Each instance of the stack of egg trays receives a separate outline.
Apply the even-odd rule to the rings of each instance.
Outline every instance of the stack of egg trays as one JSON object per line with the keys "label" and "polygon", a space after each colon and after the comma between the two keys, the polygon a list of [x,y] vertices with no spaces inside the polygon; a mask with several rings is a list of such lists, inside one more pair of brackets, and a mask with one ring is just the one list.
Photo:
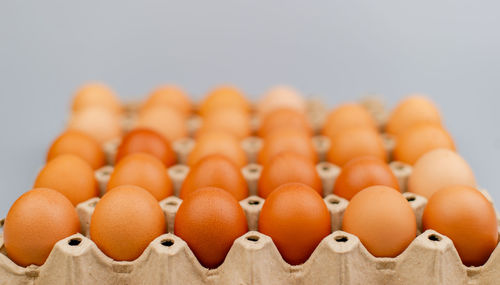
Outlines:
{"label": "stack of egg trays", "polygon": [[[189,167],[182,164],[195,142],[191,139],[184,139],[174,143],[174,148],[181,163],[167,169],[174,184],[175,196],[169,197],[159,203],[166,217],[168,233],[158,237],[152,242],[139,258],[131,262],[115,261],[105,255],[88,237],[90,218],[99,198],[93,198],[78,205],[77,210],[82,225],[81,234],[76,234],[60,241],[56,244],[44,265],[23,267],[18,266],[7,257],[1,233],[0,238],[0,284],[239,284],[498,284],[500,279],[500,246],[496,248],[486,263],[479,267],[467,267],[463,265],[450,239],[432,230],[421,233],[421,218],[427,199],[406,191],[406,183],[411,171],[411,166],[395,161],[390,162],[390,166],[397,178],[404,195],[410,204],[416,215],[419,234],[403,253],[395,258],[377,258],[370,254],[355,235],[340,231],[343,214],[348,204],[347,200],[332,194],[333,185],[340,171],[339,167],[323,161],[329,146],[328,138],[317,136],[313,138],[321,162],[316,166],[323,185],[323,197],[331,216],[332,233],[323,239],[305,264],[293,266],[284,261],[271,238],[257,231],[259,214],[265,200],[257,196],[257,184],[262,167],[254,162],[261,145],[260,138],[251,137],[243,141],[243,146],[251,163],[241,170],[248,184],[250,196],[240,202],[247,218],[249,232],[237,239],[231,248],[223,264],[216,269],[207,269],[202,266],[184,241],[173,234],[175,215],[182,201],[177,197],[183,181],[189,171]],[[114,166],[109,165],[95,172],[102,194]],[[118,141],[106,144],[107,159],[112,165]],[[378,107],[378,101],[364,101],[367,107]],[[387,138],[386,145],[389,155],[392,150],[393,142]],[[371,109],[381,119],[386,118],[376,109]],[[191,121],[192,126],[200,125],[197,119]],[[491,201],[489,194],[482,189],[483,194]],[[4,226],[1,219],[0,227]]]}

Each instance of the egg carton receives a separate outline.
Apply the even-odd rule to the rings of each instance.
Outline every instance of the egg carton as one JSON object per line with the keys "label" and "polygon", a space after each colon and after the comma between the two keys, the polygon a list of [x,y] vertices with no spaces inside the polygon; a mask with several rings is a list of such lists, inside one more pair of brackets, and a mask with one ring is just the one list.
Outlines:
{"label": "egg carton", "polygon": [[[173,234],[175,214],[183,201],[175,196],[169,197],[159,203],[165,215],[168,233],[160,236],[151,243],[139,258],[132,262],[115,261],[103,254],[88,236],[90,218],[99,198],[94,198],[78,205],[77,210],[82,226],[82,233],[65,238],[56,244],[44,265],[23,268],[12,262],[6,255],[2,237],[0,234],[0,284],[188,284],[374,284],[498,284],[500,277],[500,247],[496,248],[486,263],[479,267],[467,267],[463,265],[451,240],[432,229],[421,233],[421,218],[427,199],[409,192],[403,193],[414,211],[420,233],[404,252],[394,258],[377,258],[370,254],[356,236],[340,230],[343,214],[349,201],[330,193],[340,168],[328,163],[319,163],[317,169],[323,183],[324,201],[331,215],[332,233],[323,239],[305,264],[292,266],[284,261],[271,238],[257,231],[259,214],[265,200],[256,195],[256,186],[260,173],[260,165],[249,165],[242,170],[249,186],[251,196],[240,202],[247,219],[249,232],[235,240],[222,265],[215,269],[208,269],[202,266],[184,241]],[[393,162],[390,165],[403,189],[412,168],[402,163]],[[180,165],[169,169],[170,174],[175,182],[177,194],[183,179],[189,170],[188,166]],[[100,173],[99,180],[103,186],[108,175]],[[491,201],[487,191],[481,192]]]}

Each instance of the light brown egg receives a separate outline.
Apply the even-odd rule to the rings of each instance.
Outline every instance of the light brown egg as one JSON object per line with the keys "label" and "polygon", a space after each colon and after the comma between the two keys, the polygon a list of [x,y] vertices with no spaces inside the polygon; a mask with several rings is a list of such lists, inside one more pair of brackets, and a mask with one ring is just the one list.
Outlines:
{"label": "light brown egg", "polygon": [[158,106],[156,107],[152,107],[140,113],[137,121],[135,127],[138,128],[148,128],[153,130],[161,134],[166,139],[171,143],[179,139],[184,138],[188,136],[188,132],[184,116],[176,110],[169,107],[163,106]]}
{"label": "light brown egg", "polygon": [[88,108],[99,107],[106,109],[111,112],[118,115],[122,113],[123,109],[120,101],[113,90],[112,90],[107,86],[101,83],[89,83],[82,86],[76,93],[73,99],[72,108],[73,112],[78,112]]}
{"label": "light brown egg", "polygon": [[314,163],[300,155],[290,152],[282,152],[266,163],[263,168],[258,184],[258,195],[263,198],[267,198],[277,187],[287,183],[302,183],[312,188],[320,195],[322,195],[322,184]]}
{"label": "light brown egg", "polygon": [[227,192],[219,188],[213,187],[201,188],[187,196],[187,197],[181,204],[176,214],[174,230],[176,235],[183,239],[188,245],[202,265],[208,268],[213,269],[219,267],[224,261],[228,252],[236,239],[244,234],[248,231],[246,218],[243,210],[237,200]]}
{"label": "light brown egg", "polygon": [[193,192],[204,187],[215,187],[223,189],[231,194],[239,201],[248,197],[248,187],[240,168],[227,158],[225,156],[218,154],[214,154],[205,157],[197,162],[190,170],[182,185],[179,197],[184,199]]}
{"label": "light brown egg", "polygon": [[283,152],[292,152],[302,156],[316,164],[318,160],[318,156],[310,136],[302,130],[291,128],[280,128],[267,135],[263,141],[263,146],[258,155],[258,162],[263,165],[277,155]]}
{"label": "light brown egg", "polygon": [[10,209],[6,218],[3,232],[5,249],[9,258],[18,265],[24,267],[34,264],[40,266],[44,264],[55,244],[60,240],[80,232],[80,223],[76,210],[69,200],[57,191],[50,189],[42,188],[38,188],[27,192],[17,199]]}
{"label": "light brown egg", "polygon": [[104,195],[97,204],[91,218],[90,227],[90,237],[104,254],[117,261],[133,261],[139,257],[153,240],[166,232],[166,224],[164,214],[156,199],[149,193],[145,190],[139,187],[130,185],[125,185],[113,189]]}
{"label": "light brown egg", "polygon": [[92,137],[82,132],[74,130],[69,130],[60,135],[52,144],[47,154],[46,162],[47,162],[62,154],[73,154],[78,156],[86,161],[91,165],[93,169],[97,169],[105,165],[106,161],[102,146]]}
{"label": "light brown egg", "polygon": [[251,131],[250,118],[248,114],[237,109],[221,109],[221,110],[207,114],[203,119],[202,124],[200,128],[197,132],[198,137],[201,134],[209,132],[225,132],[234,135],[237,139],[241,140],[251,135]]}
{"label": "light brown egg", "polygon": [[164,85],[157,88],[151,92],[146,100],[141,107],[141,112],[143,112],[150,108],[152,108],[160,106],[164,106],[172,108],[187,116],[191,113],[192,109],[192,103],[187,94],[184,90],[177,86],[173,85]]}
{"label": "light brown egg", "polygon": [[394,159],[411,165],[417,161],[419,157],[431,150],[439,148],[446,148],[455,151],[455,146],[453,140],[448,132],[444,130],[441,126],[434,124],[423,123],[425,124],[416,124],[406,130],[401,132],[396,138],[396,145],[393,153]]}
{"label": "light brown egg", "polygon": [[467,266],[481,266],[486,262],[498,243],[498,228],[496,214],[492,204],[487,200],[483,194],[476,189],[468,186],[449,186],[435,192],[428,201],[423,213],[422,222],[424,230],[432,229],[450,238],[453,242],[463,263]]}
{"label": "light brown egg", "polygon": [[53,189],[61,193],[65,196],[76,206],[76,205],[99,195],[98,186],[94,176],[94,171],[88,163],[76,155],[66,154],[58,156],[47,163],[39,173],[34,184],[34,188],[48,188]]}
{"label": "light brown egg", "polygon": [[102,144],[122,136],[122,129],[120,117],[106,109],[99,107],[93,107],[91,108],[86,108],[80,111],[74,113],[71,117],[67,127],[70,130],[76,130],[81,131],[91,136]]}
{"label": "light brown egg", "polygon": [[425,197],[430,198],[434,193],[440,189],[448,186],[461,185],[473,187],[477,186],[474,174],[467,162],[458,154],[448,149],[435,149],[421,156],[413,166],[412,172],[408,180],[408,191]]}
{"label": "light brown egg", "polygon": [[201,103],[198,110],[201,116],[205,116],[213,112],[217,112],[221,110],[232,109],[236,109],[242,112],[246,113],[250,112],[251,108],[250,104],[245,97],[244,93],[235,87],[227,85],[221,85],[208,93]]}
{"label": "light brown egg", "polygon": [[217,154],[221,154],[229,159],[240,168],[244,167],[247,163],[247,157],[239,141],[232,135],[222,132],[210,132],[198,137],[195,146],[188,156],[187,163],[188,166],[193,166],[200,160],[208,155]]}
{"label": "light brown egg", "polygon": [[302,95],[296,90],[291,87],[287,86],[277,86],[272,88],[266,92],[258,103],[257,108],[259,114],[262,117],[271,112],[275,110],[284,108],[293,109],[305,114],[306,108],[306,103]]}
{"label": "light brown egg", "polygon": [[424,96],[419,94],[414,94],[409,96],[400,102],[392,112],[386,125],[386,132],[393,135],[397,135],[413,125],[419,123],[430,123],[438,125],[441,125],[441,121],[440,112],[431,100]]}
{"label": "light brown egg", "polygon": [[354,196],[349,203],[344,213],[342,225],[342,230],[357,236],[368,251],[376,257],[395,257],[402,253],[415,238],[417,233],[416,219],[413,211],[408,202],[400,192],[392,188],[385,186],[372,186],[363,190]]}
{"label": "light brown egg", "polygon": [[159,201],[164,199],[173,194],[173,185],[165,166],[159,159],[152,155],[145,153],[133,153],[121,159],[115,167],[108,182],[107,191],[122,185],[133,185],[138,186],[146,190],[154,196]]}
{"label": "light brown egg", "polygon": [[329,113],[325,121],[324,126],[322,132],[323,135],[331,137],[344,130],[348,129],[365,127],[366,128],[370,128],[376,131],[377,129],[377,125],[375,120],[366,108],[359,104],[355,103],[347,103],[341,105],[337,107]]}
{"label": "light brown egg", "polygon": [[310,135],[314,134],[310,123],[303,112],[294,109],[284,108],[279,108],[281,109],[276,109],[270,112],[263,117],[259,128],[258,135],[261,137],[265,137],[270,134],[271,134],[276,130],[283,128],[291,128],[301,130]]}
{"label": "light brown egg", "polygon": [[358,128],[346,129],[337,133],[336,135],[330,138],[331,142],[331,146],[327,154],[328,161],[341,167],[349,161],[355,158],[365,156],[372,156],[384,161],[387,161],[387,156],[381,135],[371,128],[362,127]]}

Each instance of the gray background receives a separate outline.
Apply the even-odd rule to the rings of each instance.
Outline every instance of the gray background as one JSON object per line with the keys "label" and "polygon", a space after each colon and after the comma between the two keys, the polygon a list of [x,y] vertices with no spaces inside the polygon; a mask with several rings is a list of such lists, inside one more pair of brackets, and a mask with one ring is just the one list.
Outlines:
{"label": "gray background", "polygon": [[31,188],[37,169],[42,165],[47,148],[54,137],[63,130],[71,95],[78,86],[88,80],[101,80],[111,85],[124,99],[142,96],[159,83],[172,82],[182,85],[197,98],[216,84],[228,82],[239,86],[250,94],[260,94],[273,84],[284,83],[293,85],[305,93],[319,94],[331,105],[342,101],[355,99],[367,91],[383,94],[392,105],[405,94],[416,91],[428,93],[440,106],[448,128],[454,137],[460,152],[472,166],[480,184],[491,192],[496,201],[500,201],[499,180],[497,170],[500,157],[499,113],[498,109],[500,90],[500,5],[494,1],[199,1],[46,1],[0,1],[0,217],[5,216],[12,202],[21,194]]}

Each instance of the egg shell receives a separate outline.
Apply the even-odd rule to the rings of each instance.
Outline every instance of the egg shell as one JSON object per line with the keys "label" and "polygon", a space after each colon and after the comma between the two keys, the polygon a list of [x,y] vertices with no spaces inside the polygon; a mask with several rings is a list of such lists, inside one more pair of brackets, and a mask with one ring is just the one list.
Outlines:
{"label": "egg shell", "polygon": [[334,136],[330,138],[330,148],[327,154],[327,160],[335,165],[342,166],[352,159],[364,156],[372,156],[385,161],[387,160],[387,155],[385,150],[384,143],[379,133],[371,128],[360,128],[345,129]]}
{"label": "egg shell", "polygon": [[396,135],[415,124],[424,123],[429,123],[439,125],[441,125],[441,117],[439,111],[432,101],[423,95],[419,94],[411,94],[400,102],[391,113],[387,122],[385,130],[388,134]]}
{"label": "egg shell", "polygon": [[118,138],[122,136],[122,128],[120,118],[118,115],[102,107],[93,107],[89,108],[86,108],[77,112],[73,113],[67,126],[67,130],[77,130],[86,133],[94,138],[101,144],[103,144],[108,141]]}
{"label": "egg shell", "polygon": [[164,85],[156,88],[150,93],[145,101],[141,106],[141,112],[147,112],[148,109],[153,108],[159,106],[164,106],[172,108],[177,110],[185,116],[187,116],[191,113],[192,109],[192,103],[187,93],[181,88],[175,85]]}
{"label": "egg shell", "polygon": [[264,165],[277,155],[283,152],[292,152],[302,156],[315,164],[318,160],[318,155],[313,144],[312,138],[306,133],[304,131],[293,128],[280,128],[269,134],[265,138],[262,143],[263,144],[258,154],[258,163]]}
{"label": "egg shell", "polygon": [[395,257],[402,253],[415,238],[417,233],[417,228],[415,215],[407,200],[395,189],[385,186],[371,186],[361,191],[352,198],[347,207],[344,214],[342,224],[342,230],[356,235],[370,253],[377,257]]}
{"label": "egg shell", "polygon": [[248,197],[248,190],[247,183],[240,169],[232,162],[224,156],[216,154],[217,155],[210,155],[205,157],[195,164],[190,170],[182,185],[180,192],[180,198],[184,199],[200,188],[212,186],[223,189],[233,195],[233,197],[239,201]]}
{"label": "egg shell", "polygon": [[316,190],[304,184],[298,183],[289,183],[280,186],[268,196],[262,208],[259,218],[259,232],[270,236],[281,254],[284,260],[293,265],[297,265],[306,262],[321,240],[330,234],[331,222],[328,210],[323,200]]}
{"label": "egg shell", "polygon": [[103,196],[96,206],[91,218],[90,227],[90,236],[102,252],[113,259],[119,261],[131,261],[137,259],[154,239],[166,232],[166,225],[164,215],[156,199],[147,191],[140,187],[129,185],[125,185],[114,188]]}
{"label": "egg shell", "polygon": [[57,241],[77,233],[80,229],[79,219],[74,207],[67,198],[55,190],[44,188],[36,188],[27,192],[17,199],[11,207],[6,217],[3,232],[5,249],[9,258],[20,266],[25,267],[32,264],[40,266],[45,262]]}
{"label": "egg shell", "polygon": [[217,268],[224,260],[235,239],[243,235],[248,231],[246,219],[243,210],[235,198],[227,192],[219,188],[213,187],[206,187],[198,190],[190,194],[182,203],[177,212],[175,222],[175,234],[187,242],[187,243],[200,262],[200,263],[209,268]]}
{"label": "egg shell", "polygon": [[421,156],[417,162],[413,166],[412,172],[408,179],[408,191],[428,198],[434,193],[440,189],[448,186],[459,185],[463,185],[473,187],[477,186],[474,174],[471,168],[463,158],[455,152],[448,149],[435,149]]}
{"label": "egg shell", "polygon": [[481,192],[474,188],[469,186],[449,186],[437,191],[430,197],[423,213],[422,222],[424,230],[431,229],[445,235],[451,239],[463,262],[467,266],[481,266],[486,262],[497,245],[498,241],[498,225],[495,210],[492,205]]}
{"label": "egg shell", "polygon": [[366,108],[361,105],[357,103],[346,103],[337,107],[329,113],[325,121],[322,131],[323,135],[331,137],[344,130],[348,129],[365,127],[368,128],[372,128],[373,130],[377,130],[377,124],[375,120]]}
{"label": "egg shell", "polygon": [[72,104],[72,108],[73,112],[78,112],[87,108],[100,107],[118,115],[122,113],[123,109],[120,100],[112,89],[102,83],[93,82],[84,85],[75,93]]}
{"label": "egg shell", "polygon": [[245,97],[244,93],[236,87],[228,85],[221,85],[210,91],[202,101],[200,104],[198,112],[201,116],[205,116],[213,112],[218,112],[221,110],[232,109],[236,109],[242,112],[246,113],[250,112],[251,108],[250,104]]}
{"label": "egg shell", "polygon": [[149,108],[140,113],[134,126],[136,128],[148,128],[154,130],[160,134],[171,143],[177,140],[188,136],[188,132],[185,119],[182,113],[173,108],[161,105],[163,106],[158,106]]}
{"label": "egg shell", "polygon": [[48,188],[56,190],[68,198],[75,206],[80,203],[99,195],[99,192],[97,182],[94,176],[94,171],[88,163],[76,155],[64,154],[53,159],[46,164],[39,173],[34,183],[34,188]]}
{"label": "egg shell", "polygon": [[109,179],[107,186],[107,191],[122,185],[134,185],[145,189],[150,193],[159,201],[173,194],[173,185],[165,166],[160,160],[153,156],[145,153],[133,153],[122,159],[115,167]]}
{"label": "egg shell", "polygon": [[80,131],[73,130],[71,131],[67,131],[61,134],[51,145],[48,151],[46,160],[47,162],[62,154],[73,154],[78,156],[90,164],[93,169],[97,169],[105,165],[106,159],[101,145],[92,137]]}
{"label": "egg shell", "polygon": [[296,129],[303,130],[306,134],[312,135],[313,131],[310,123],[303,112],[294,109],[284,108],[281,108],[268,112],[262,119],[261,123],[259,127],[258,134],[261,137],[265,137],[270,134],[274,133],[274,131],[283,127]]}
{"label": "egg shell", "polygon": [[192,166],[204,157],[213,154],[220,154],[225,156],[239,167],[244,167],[247,163],[247,157],[239,141],[233,136],[224,132],[210,132],[199,136],[192,150],[187,157],[187,165]]}
{"label": "egg shell", "polygon": [[291,87],[282,85],[284,86],[276,86],[272,88],[266,92],[258,103],[257,108],[258,113],[262,117],[271,112],[275,110],[284,108],[293,109],[298,111],[302,113],[306,113],[306,103],[302,95],[298,91]]}
{"label": "egg shell", "polygon": [[251,135],[250,117],[247,112],[242,112],[237,109],[222,109],[215,112],[213,112],[205,116],[202,121],[201,127],[197,131],[198,135],[209,132],[226,132],[233,135],[238,139],[241,140]]}

